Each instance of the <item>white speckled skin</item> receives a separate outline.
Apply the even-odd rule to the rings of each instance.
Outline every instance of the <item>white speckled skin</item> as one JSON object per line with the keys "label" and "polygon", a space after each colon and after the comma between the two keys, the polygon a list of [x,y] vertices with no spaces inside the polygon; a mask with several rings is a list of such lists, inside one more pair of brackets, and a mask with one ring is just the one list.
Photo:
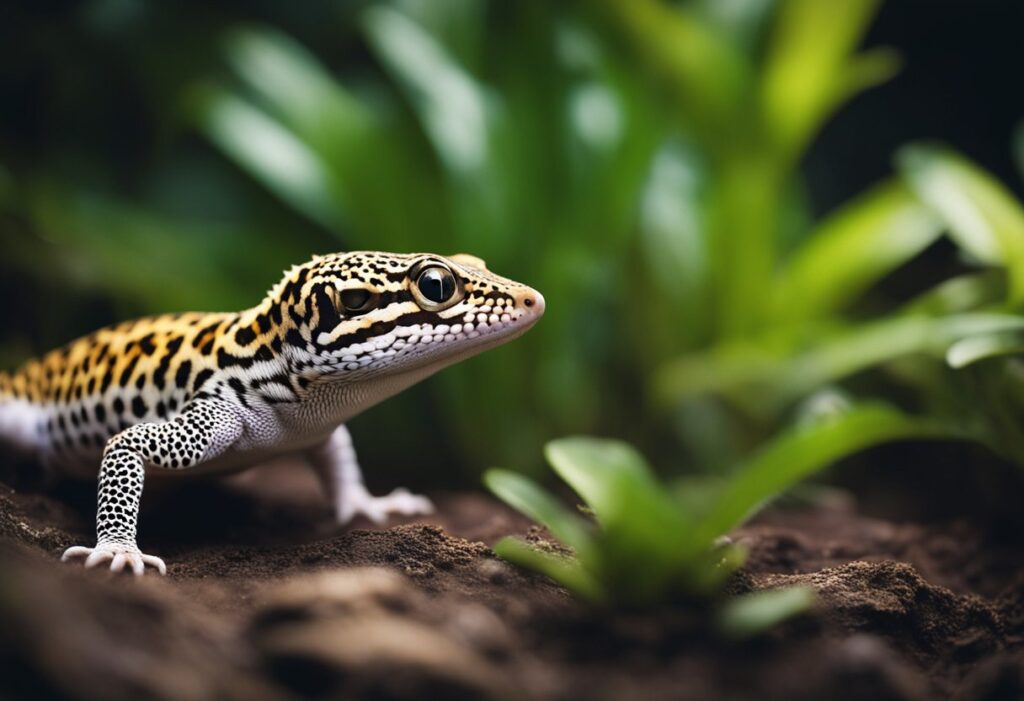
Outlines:
{"label": "white speckled skin", "polygon": [[111,569],[143,573],[147,564],[165,572],[164,562],[139,550],[135,539],[139,504],[146,474],[199,474],[243,469],[279,454],[296,453],[305,456],[317,471],[342,523],[361,513],[380,522],[390,513],[423,513],[431,508],[428,500],[399,489],[385,497],[373,497],[365,490],[345,421],[445,367],[521,335],[544,314],[544,298],[531,288],[489,273],[478,258],[357,252],[320,257],[290,270],[259,306],[238,314],[188,314],[141,320],[98,332],[26,365],[15,375],[0,374],[0,440],[69,475],[99,475],[96,548],[70,547],[63,559],[85,557],[86,567],[109,562]]}

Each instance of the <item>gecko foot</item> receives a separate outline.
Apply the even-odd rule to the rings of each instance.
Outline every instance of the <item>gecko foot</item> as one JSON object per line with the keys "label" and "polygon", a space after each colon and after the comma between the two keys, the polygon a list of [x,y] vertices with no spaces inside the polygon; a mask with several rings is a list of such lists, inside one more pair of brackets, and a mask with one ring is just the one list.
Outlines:
{"label": "gecko foot", "polygon": [[435,509],[431,501],[425,496],[414,494],[403,488],[398,488],[386,496],[376,497],[364,489],[348,493],[336,507],[337,520],[341,524],[346,524],[358,515],[363,515],[378,525],[385,523],[391,514],[407,516],[433,513]]}
{"label": "gecko foot", "polygon": [[146,565],[153,567],[162,575],[166,575],[166,566],[161,558],[143,553],[136,547],[113,543],[99,544],[93,548],[78,546],[68,548],[62,556],[61,561],[67,561],[73,558],[85,557],[85,568],[91,568],[110,561],[110,571],[121,572],[127,565],[136,577],[144,574]]}

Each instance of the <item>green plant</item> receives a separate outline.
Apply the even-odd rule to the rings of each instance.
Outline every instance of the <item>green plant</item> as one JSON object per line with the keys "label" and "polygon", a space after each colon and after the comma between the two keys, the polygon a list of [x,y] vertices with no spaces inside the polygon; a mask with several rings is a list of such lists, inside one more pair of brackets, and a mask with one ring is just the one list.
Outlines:
{"label": "green plant", "polygon": [[692,600],[705,600],[718,595],[725,580],[744,562],[744,549],[718,540],[776,495],[838,459],[879,442],[910,438],[950,436],[943,428],[880,405],[864,405],[814,419],[780,435],[722,479],[689,477],[666,486],[658,481],[642,456],[627,443],[583,437],[560,439],[547,444],[545,454],[553,470],[581,497],[594,521],[572,512],[528,477],[498,468],[485,473],[485,483],[498,497],[544,526],[562,543],[572,549],[572,556],[540,549],[516,538],[505,538],[494,547],[501,557],[548,575],[584,599],[599,605],[640,606]]}
{"label": "green plant", "polygon": [[[1003,185],[981,168],[945,147],[919,145],[901,150],[897,161],[901,177],[875,196],[850,205],[822,225],[821,231],[794,253],[773,284],[780,301],[774,327],[756,337],[719,344],[685,356],[665,366],[654,380],[661,395],[673,402],[709,393],[766,422],[775,421],[795,404],[822,387],[837,384],[875,367],[885,368],[890,382],[914,388],[918,402],[930,416],[1018,461],[1022,459],[1016,426],[1020,414],[1011,390],[1018,378],[1014,356],[1024,349],[1024,318],[1018,314],[1024,294],[1024,208]],[[934,222],[918,229],[925,242],[944,230],[962,248],[966,264],[974,270],[948,280],[876,318],[855,319],[836,314],[832,302],[847,295],[851,279],[861,287],[885,273],[915,238],[913,224]],[[966,374],[960,369],[980,363],[985,366]],[[887,226],[879,226],[879,216],[890,219]]]}

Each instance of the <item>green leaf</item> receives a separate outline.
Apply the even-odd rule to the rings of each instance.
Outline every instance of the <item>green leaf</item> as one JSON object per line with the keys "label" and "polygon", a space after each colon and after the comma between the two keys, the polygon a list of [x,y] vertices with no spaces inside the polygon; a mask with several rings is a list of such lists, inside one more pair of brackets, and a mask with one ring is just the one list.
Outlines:
{"label": "green leaf", "polygon": [[260,109],[220,88],[211,86],[193,93],[192,102],[199,124],[208,137],[231,158],[287,203],[330,230],[341,226],[344,218],[334,199],[337,186],[328,167],[317,154],[278,121]]}
{"label": "green leaf", "polygon": [[780,153],[789,158],[798,153],[842,99],[850,96],[855,90],[887,78],[893,70],[891,57],[877,54],[869,58],[861,57],[859,63],[849,58],[877,10],[878,0],[780,0],[765,59],[760,99],[766,127]]}
{"label": "green leaf", "polygon": [[901,313],[911,315],[939,316],[971,312],[1000,304],[1006,298],[1006,275],[1004,270],[999,269],[976,273],[972,273],[961,275],[938,284],[911,301],[902,308]]}
{"label": "green leaf", "polygon": [[680,5],[656,0],[590,0],[589,4],[597,9],[606,26],[618,36],[629,49],[635,52],[644,66],[667,85],[687,116],[705,133],[720,131],[722,127],[721,119],[735,112],[748,85],[750,68],[741,51],[724,35]]}
{"label": "green leaf", "polygon": [[580,552],[586,553],[592,546],[592,540],[585,522],[567,509],[548,493],[531,480],[521,475],[507,470],[491,469],[484,474],[484,483],[494,494],[514,508],[535,521],[547,527],[553,535],[564,543]]}
{"label": "green leaf", "polygon": [[580,437],[570,437],[549,442],[545,449],[546,456],[556,473],[574,489],[593,511],[599,523],[607,529],[616,527],[636,513],[644,513],[650,518],[668,511],[662,486],[656,481],[644,458],[629,444],[619,441]]}
{"label": "green leaf", "polygon": [[337,154],[339,148],[351,148],[373,128],[372,116],[359,101],[348,94],[310,52],[289,37],[276,31],[251,29],[235,29],[225,38],[225,52],[236,73],[306,141],[318,150]]}
{"label": "green leaf", "polygon": [[580,562],[564,556],[543,552],[515,537],[506,537],[494,545],[494,551],[501,557],[519,566],[539,572],[549,577],[578,595],[594,603],[600,603],[607,600],[607,595],[599,583],[581,567]]}
{"label": "green leaf", "polygon": [[903,183],[892,180],[878,186],[846,205],[823,221],[794,255],[778,279],[774,289],[776,317],[791,322],[832,313],[853,300],[879,279],[914,257],[941,235],[941,222]]}
{"label": "green leaf", "polygon": [[727,602],[717,614],[717,626],[722,633],[730,637],[738,639],[747,638],[762,633],[786,620],[803,613],[812,607],[816,598],[813,588],[802,586],[794,586],[759,591],[736,597]]}
{"label": "green leaf", "polygon": [[941,358],[953,343],[970,336],[1024,329],[1024,317],[1005,314],[976,313],[933,318],[917,315],[902,315],[853,328],[809,330],[809,337],[822,339],[802,351],[766,340],[713,349],[706,353],[686,356],[664,366],[655,378],[655,389],[662,401],[673,402],[702,393],[721,393],[739,401],[755,399],[759,410],[778,411],[792,401],[823,385],[840,380],[855,373],[906,356],[923,352]]}
{"label": "green leaf", "polygon": [[907,146],[897,154],[897,165],[916,194],[943,219],[956,242],[982,263],[1005,266],[1008,270],[1010,303],[1017,304],[1024,302],[1024,209],[1009,190],[991,175],[965,158],[943,147],[923,145]]}
{"label": "green leaf", "polygon": [[971,337],[962,340],[951,346],[946,355],[946,360],[951,367],[959,369],[988,358],[1007,355],[1016,355],[1024,353],[1024,337],[1019,333],[1013,334],[996,334]]}
{"label": "green leaf", "polygon": [[363,25],[372,47],[407,95],[442,161],[451,172],[458,176],[471,177],[483,170],[489,157],[489,129],[486,97],[483,89],[434,38],[405,14],[385,6],[379,5],[367,10],[363,18]]}
{"label": "green leaf", "polygon": [[865,405],[820,422],[791,429],[773,440],[731,474],[714,505],[700,522],[698,542],[710,542],[740,524],[772,498],[814,473],[823,469],[839,459],[880,443],[907,438],[957,438],[951,430],[932,421],[920,419],[881,405]]}

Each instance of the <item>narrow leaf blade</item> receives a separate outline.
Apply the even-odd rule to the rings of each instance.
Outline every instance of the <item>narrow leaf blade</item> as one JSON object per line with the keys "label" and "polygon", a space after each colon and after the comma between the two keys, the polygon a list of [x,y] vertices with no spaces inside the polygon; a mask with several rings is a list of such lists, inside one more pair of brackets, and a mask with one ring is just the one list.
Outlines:
{"label": "narrow leaf blade", "polygon": [[584,521],[572,513],[552,496],[529,478],[508,470],[492,469],[485,473],[484,482],[493,493],[514,508],[535,521],[547,527],[556,538],[579,552],[587,552],[592,546],[592,541]]}

